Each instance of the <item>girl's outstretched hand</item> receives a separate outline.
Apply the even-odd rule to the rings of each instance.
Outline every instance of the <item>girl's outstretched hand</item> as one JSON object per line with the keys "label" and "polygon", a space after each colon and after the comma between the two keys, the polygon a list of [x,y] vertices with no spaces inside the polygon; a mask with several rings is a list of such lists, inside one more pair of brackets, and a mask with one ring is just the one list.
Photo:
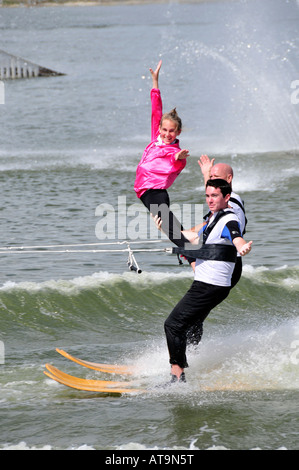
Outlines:
{"label": "girl's outstretched hand", "polygon": [[175,160],[181,160],[186,159],[189,155],[189,151],[186,149],[182,149],[181,151],[176,154],[175,155]]}
{"label": "girl's outstretched hand", "polygon": [[162,60],[160,60],[157,66],[155,71],[151,68],[149,69],[152,76],[153,84],[153,88],[159,88],[158,84],[159,74],[162,64]]}

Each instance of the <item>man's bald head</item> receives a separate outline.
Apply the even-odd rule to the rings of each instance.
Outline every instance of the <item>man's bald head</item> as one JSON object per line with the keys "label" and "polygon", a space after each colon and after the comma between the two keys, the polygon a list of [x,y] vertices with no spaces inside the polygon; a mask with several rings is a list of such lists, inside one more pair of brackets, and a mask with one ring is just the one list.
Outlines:
{"label": "man's bald head", "polygon": [[231,166],[227,164],[223,163],[217,163],[212,167],[210,177],[211,179],[215,179],[217,178],[226,180],[227,182],[231,184],[232,183],[233,175],[233,170]]}

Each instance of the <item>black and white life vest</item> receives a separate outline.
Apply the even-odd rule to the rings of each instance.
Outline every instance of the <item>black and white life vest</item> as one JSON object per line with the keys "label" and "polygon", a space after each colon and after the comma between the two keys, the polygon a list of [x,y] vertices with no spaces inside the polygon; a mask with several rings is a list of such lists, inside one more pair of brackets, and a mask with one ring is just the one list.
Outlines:
{"label": "black and white life vest", "polygon": [[[245,210],[244,201],[242,200],[237,199],[237,197],[235,197],[231,196],[229,200],[229,204],[235,204],[243,212],[244,220],[245,226],[244,224],[244,229],[242,235],[243,236],[246,232],[246,228],[248,220],[247,219]],[[241,196],[235,195],[239,197]],[[235,194],[234,192],[233,194]]]}
{"label": "black and white life vest", "polygon": [[217,214],[215,218],[212,223],[207,226],[203,233],[203,243],[201,247],[192,249],[186,249],[179,247],[174,247],[171,252],[175,254],[180,254],[184,256],[194,258],[206,260],[211,260],[231,262],[235,263],[237,258],[237,251],[234,245],[224,244],[214,244],[206,243],[209,236],[212,231],[221,218],[229,214],[236,214],[232,211],[228,211],[220,210]]}

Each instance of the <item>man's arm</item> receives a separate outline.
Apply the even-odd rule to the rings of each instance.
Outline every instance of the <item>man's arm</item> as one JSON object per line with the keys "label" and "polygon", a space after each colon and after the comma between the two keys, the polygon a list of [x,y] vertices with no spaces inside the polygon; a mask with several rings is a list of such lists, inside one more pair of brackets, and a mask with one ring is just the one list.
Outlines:
{"label": "man's arm", "polygon": [[[188,230],[183,230],[182,233],[189,241],[190,243],[195,245],[199,244],[200,237],[199,237],[198,233],[201,228],[206,225],[206,222],[203,223],[198,225]],[[151,214],[152,217],[155,223],[158,230],[162,231],[162,226],[161,228],[162,223],[162,219],[157,215],[153,216],[153,214]]]}
{"label": "man's arm", "polygon": [[199,233],[192,230],[184,230],[181,232],[190,243],[194,245],[198,245],[199,243],[200,238],[198,234]]}
{"label": "man's arm", "polygon": [[202,173],[204,177],[204,184],[206,185],[207,182],[210,177],[211,170],[213,166],[215,160],[214,158],[210,160],[210,158],[206,155],[202,155],[198,163],[201,169]]}

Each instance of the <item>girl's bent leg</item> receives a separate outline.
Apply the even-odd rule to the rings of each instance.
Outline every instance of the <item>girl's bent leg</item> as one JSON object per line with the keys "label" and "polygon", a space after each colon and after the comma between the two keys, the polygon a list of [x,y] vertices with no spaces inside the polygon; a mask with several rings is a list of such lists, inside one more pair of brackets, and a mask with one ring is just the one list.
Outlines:
{"label": "girl's bent leg", "polygon": [[[157,215],[162,218],[162,227],[163,231],[172,242],[176,245],[183,248],[188,241],[182,233],[183,227],[173,213],[169,208],[170,204],[169,196],[166,190],[158,190],[148,190],[141,196],[141,200],[147,208],[154,216]],[[195,259],[187,258],[189,263],[195,262]]]}

